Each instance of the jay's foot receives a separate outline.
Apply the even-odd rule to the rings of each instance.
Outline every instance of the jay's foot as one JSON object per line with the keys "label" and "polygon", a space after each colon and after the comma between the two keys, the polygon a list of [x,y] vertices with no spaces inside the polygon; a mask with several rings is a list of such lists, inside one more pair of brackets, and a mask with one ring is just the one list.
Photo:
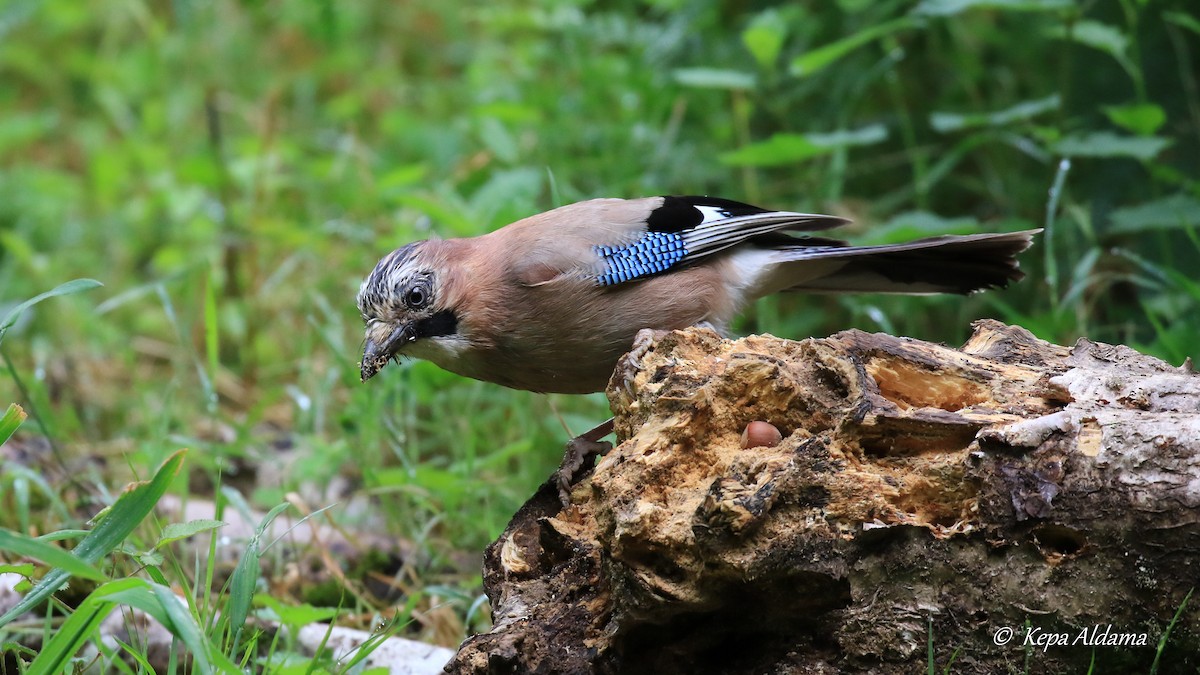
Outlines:
{"label": "jay's foot", "polygon": [[613,432],[614,419],[610,419],[579,436],[572,439],[567,443],[564,456],[559,468],[553,477],[557,484],[559,495],[564,507],[570,506],[570,491],[572,486],[586,475],[592,468],[596,458],[612,449],[612,443],[599,440]]}
{"label": "jay's foot", "polygon": [[637,332],[630,350],[621,358],[616,367],[614,376],[618,378],[629,397],[633,398],[632,384],[635,377],[644,367],[642,360],[651,350],[655,343],[667,335],[669,331],[653,329],[642,329]]}

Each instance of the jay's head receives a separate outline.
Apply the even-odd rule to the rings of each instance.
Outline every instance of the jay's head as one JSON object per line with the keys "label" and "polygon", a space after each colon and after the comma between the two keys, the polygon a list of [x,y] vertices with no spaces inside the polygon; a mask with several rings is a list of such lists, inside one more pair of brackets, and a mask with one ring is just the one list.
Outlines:
{"label": "jay's head", "polygon": [[435,264],[435,256],[430,255],[431,242],[420,241],[402,247],[383,257],[361,286],[357,298],[360,314],[365,323],[365,345],[361,368],[362,381],[370,379],[393,359],[406,352],[423,351],[422,347],[432,347],[434,343],[456,339],[458,319],[453,310],[446,305],[444,282]]}

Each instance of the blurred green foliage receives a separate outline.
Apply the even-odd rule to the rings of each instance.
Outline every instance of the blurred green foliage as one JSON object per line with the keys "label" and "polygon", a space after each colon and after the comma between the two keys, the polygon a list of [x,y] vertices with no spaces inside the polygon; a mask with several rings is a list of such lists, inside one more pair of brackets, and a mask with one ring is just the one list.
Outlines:
{"label": "blurred green foliage", "polygon": [[[463,380],[423,363],[407,362],[365,386],[356,382],[361,333],[353,298],[359,282],[383,253],[415,238],[476,235],[540,210],[588,197],[708,193],[785,209],[828,211],[855,218],[849,237],[876,243],[949,232],[1048,227],[1023,262],[1029,278],[1007,291],[965,298],[789,297],[764,299],[739,328],[800,338],[855,326],[953,342],[965,338],[971,319],[993,315],[1061,343],[1081,336],[1133,345],[1176,363],[1199,353],[1200,267],[1200,27],[1193,0],[840,0],[830,3],[580,0],[354,2],[269,0],[63,2],[8,0],[0,4],[0,312],[70,278],[94,277],[104,289],[50,300],[23,314],[3,343],[0,405],[18,401],[72,464],[74,474],[102,494],[119,466],[144,474],[178,445],[194,446],[190,468],[218,482],[263,469],[284,474],[252,495],[261,507],[276,504],[287,492],[342,472],[378,499],[392,535],[416,541],[427,554],[417,576],[459,572],[472,589],[477,569],[450,562],[458,549],[477,551],[556,465],[567,423],[575,434],[607,416],[603,397],[542,397]],[[14,500],[30,491],[0,491],[6,513],[30,512]],[[301,459],[280,469],[272,457],[284,445]],[[110,466],[68,459],[89,456],[111,459]]]}

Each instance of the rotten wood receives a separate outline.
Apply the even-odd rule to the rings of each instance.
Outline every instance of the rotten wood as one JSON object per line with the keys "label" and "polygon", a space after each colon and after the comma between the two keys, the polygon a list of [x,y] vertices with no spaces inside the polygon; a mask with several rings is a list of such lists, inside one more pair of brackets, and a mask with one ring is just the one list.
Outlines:
{"label": "rotten wood", "polygon": [[[1195,672],[1200,662],[1200,600],[1184,603],[1200,576],[1200,377],[1129,349],[1082,340],[1072,348],[1045,343],[1019,328],[983,320],[962,349],[855,330],[799,343],[760,335],[731,342],[701,329],[669,333],[650,348],[635,371],[618,376],[609,390],[619,442],[575,488],[565,509],[550,481],[525,505],[486,553],[484,577],[496,624],[491,632],[467,640],[446,670],[455,673],[911,673],[926,670],[930,638],[938,672],[1087,672],[1093,656],[1100,672],[1148,672],[1162,634],[1182,607],[1159,661],[1159,673]],[[775,426],[782,438],[774,445],[743,442],[743,433],[756,421]],[[775,438],[757,425],[753,438]]]}

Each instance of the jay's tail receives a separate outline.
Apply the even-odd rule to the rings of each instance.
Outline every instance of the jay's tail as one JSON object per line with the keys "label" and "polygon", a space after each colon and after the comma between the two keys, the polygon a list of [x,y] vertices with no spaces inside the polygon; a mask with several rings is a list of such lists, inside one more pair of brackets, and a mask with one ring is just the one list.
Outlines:
{"label": "jay's tail", "polygon": [[[908,294],[953,293],[966,294],[979,290],[1004,287],[1023,278],[1016,256],[1031,245],[1033,236],[1042,230],[1026,230],[1021,232],[939,236],[905,243],[874,246],[779,246],[773,250],[783,282],[781,290],[813,292],[871,292]],[[829,271],[814,277],[811,273],[815,267]],[[818,259],[826,264],[813,265]]]}

